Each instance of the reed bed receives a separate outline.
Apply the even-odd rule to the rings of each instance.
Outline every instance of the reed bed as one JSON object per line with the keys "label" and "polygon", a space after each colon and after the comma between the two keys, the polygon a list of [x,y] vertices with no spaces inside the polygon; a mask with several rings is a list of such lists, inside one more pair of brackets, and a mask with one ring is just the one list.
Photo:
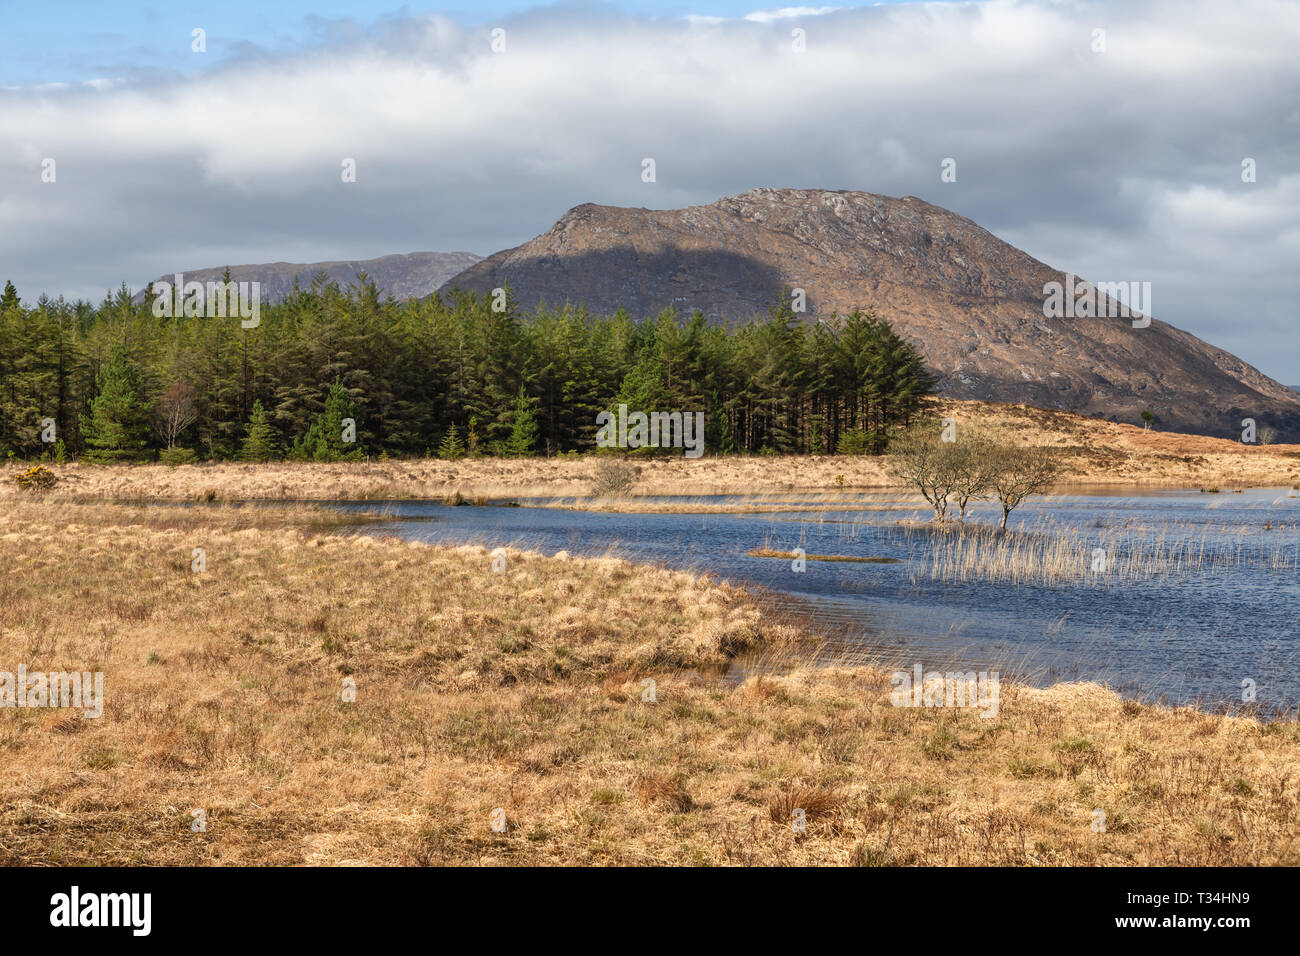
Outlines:
{"label": "reed bed", "polygon": [[984,525],[901,526],[890,536],[914,550],[925,549],[913,572],[913,581],[924,579],[946,583],[986,582],[1019,585],[1052,586],[1086,583],[1098,586],[1114,586],[1235,569],[1251,569],[1294,572],[1300,569],[1300,542],[1261,546],[1251,538],[1261,530],[1253,526],[1195,527],[1173,523],[1156,528],[1140,525],[1101,529],[1049,523],[1035,530],[1003,533]]}

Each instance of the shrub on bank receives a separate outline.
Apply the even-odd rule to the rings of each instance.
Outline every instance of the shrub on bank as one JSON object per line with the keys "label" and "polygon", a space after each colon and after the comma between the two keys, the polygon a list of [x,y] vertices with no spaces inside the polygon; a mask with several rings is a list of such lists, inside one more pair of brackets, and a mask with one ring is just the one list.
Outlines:
{"label": "shrub on bank", "polygon": [[36,492],[48,491],[56,485],[59,479],[57,475],[50,469],[43,465],[38,464],[16,474],[13,479],[16,485],[23,491]]}
{"label": "shrub on bank", "polygon": [[592,497],[619,497],[628,495],[639,473],[640,469],[626,462],[618,461],[602,461],[596,465],[596,475],[592,490]]}

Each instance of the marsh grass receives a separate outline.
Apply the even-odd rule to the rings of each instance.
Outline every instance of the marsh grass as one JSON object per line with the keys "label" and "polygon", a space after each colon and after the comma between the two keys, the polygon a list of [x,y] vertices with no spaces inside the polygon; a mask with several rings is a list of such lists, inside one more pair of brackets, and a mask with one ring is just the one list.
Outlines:
{"label": "marsh grass", "polygon": [[[805,559],[811,561],[880,564],[891,564],[900,563],[901,559],[889,557],[836,555],[814,554],[804,554]],[[751,549],[746,552],[748,556],[765,558],[792,559],[797,557],[796,553],[775,550],[765,547]]]}
{"label": "marsh grass", "polygon": [[[549,558],[510,549],[506,571],[494,574],[485,548],[432,546],[372,535],[348,536],[291,526],[288,511],[220,506],[180,509],[22,502],[0,511],[0,669],[103,669],[105,716],[94,721],[56,711],[0,709],[0,864],[426,864],[1300,865],[1295,835],[1300,786],[1300,730],[1294,721],[1262,722],[1138,704],[1090,683],[1041,689],[1004,681],[995,721],[966,710],[893,708],[889,671],[871,665],[806,667],[721,681],[717,672],[740,654],[781,655],[814,637],[766,611],[761,599],[713,580],[606,558]],[[1096,806],[1121,823],[1097,835],[1088,826]],[[208,572],[190,571],[190,548],[207,548]],[[191,832],[191,807],[207,810],[207,832]],[[789,813],[805,809],[807,831],[793,832]],[[356,681],[354,703],[339,696],[343,677]],[[657,682],[657,702],[643,699],[646,678]],[[507,815],[504,834],[491,829],[497,808]]]}
{"label": "marsh grass", "polygon": [[[1050,521],[1030,531],[1008,531],[1005,535],[986,525],[900,525],[892,531],[893,540],[913,549],[916,565],[912,580],[924,578],[947,583],[982,582],[1046,586],[1087,583],[1099,586],[1113,586],[1240,567],[1293,572],[1300,569],[1300,544],[1280,544],[1264,549],[1253,548],[1247,539],[1260,528],[1244,525],[1211,528],[1170,523],[1154,528],[1145,525],[1101,528],[1060,525]],[[1094,570],[1099,551],[1102,560]]]}

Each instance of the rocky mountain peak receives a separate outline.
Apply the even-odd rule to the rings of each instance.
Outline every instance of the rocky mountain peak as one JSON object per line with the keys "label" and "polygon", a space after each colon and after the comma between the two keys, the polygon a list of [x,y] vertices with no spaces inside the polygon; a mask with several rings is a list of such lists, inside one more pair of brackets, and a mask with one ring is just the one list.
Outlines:
{"label": "rocky mountain peak", "polygon": [[[467,268],[443,286],[485,292],[508,283],[522,305],[581,303],[591,310],[609,314],[621,306],[636,316],[654,315],[670,305],[685,315],[697,308],[713,321],[736,323],[767,312],[787,287],[805,290],[808,321],[822,321],[857,308],[874,310],[920,348],[949,397],[1025,403],[1131,422],[1150,409],[1159,426],[1222,435],[1236,434],[1244,415],[1275,425],[1281,435],[1300,439],[1300,403],[1294,393],[1233,356],[1159,320],[1136,329],[1129,317],[1045,318],[1043,311],[1046,283],[1067,281],[1065,274],[1005,242],[971,220],[925,200],[845,190],[758,187],[705,205],[665,210],[583,204],[567,211],[549,230],[515,248],[499,252]],[[1127,282],[1136,276],[1088,277]]]}

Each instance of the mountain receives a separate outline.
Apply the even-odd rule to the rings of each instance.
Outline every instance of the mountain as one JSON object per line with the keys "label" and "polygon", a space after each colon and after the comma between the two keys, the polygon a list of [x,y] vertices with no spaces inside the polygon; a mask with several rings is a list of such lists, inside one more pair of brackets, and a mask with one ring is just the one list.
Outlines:
{"label": "mountain", "polygon": [[[1281,438],[1300,442],[1300,397],[1234,356],[1160,320],[1138,329],[1130,318],[1044,318],[1044,284],[1067,281],[1064,274],[1003,241],[967,218],[914,197],[896,198],[862,192],[760,188],[704,205],[668,211],[583,204],[570,210],[542,235],[473,264],[443,285],[481,292],[508,285],[521,305],[574,303],[602,313],[625,307],[633,316],[652,315],[673,304],[685,315],[696,308],[715,321],[740,321],[767,311],[786,287],[805,290],[808,322],[869,307],[921,349],[948,397],[1025,403],[1133,423],[1149,408],[1158,428],[1226,436],[1240,434],[1244,416],[1276,428]],[[1095,281],[1131,277],[1090,277]]]}
{"label": "mountain", "polygon": [[[258,281],[261,285],[261,302],[268,303],[279,301],[289,295],[296,277],[303,288],[308,288],[317,272],[324,271],[329,280],[336,281],[344,288],[355,282],[358,273],[364,271],[373,279],[383,295],[391,294],[397,299],[419,298],[431,294],[450,278],[480,260],[479,256],[465,252],[444,253],[417,252],[408,254],[395,254],[367,260],[338,261],[298,264],[284,262],[229,266],[233,281]],[[185,281],[221,281],[226,266],[184,271]],[[163,275],[155,281],[173,281],[173,275]],[[142,291],[135,299],[144,300]]]}

